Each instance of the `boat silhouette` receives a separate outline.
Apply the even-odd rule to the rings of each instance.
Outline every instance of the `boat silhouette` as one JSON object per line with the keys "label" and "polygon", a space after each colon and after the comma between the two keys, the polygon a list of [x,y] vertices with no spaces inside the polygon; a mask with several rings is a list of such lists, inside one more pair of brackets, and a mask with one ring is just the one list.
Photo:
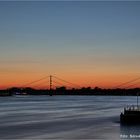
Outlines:
{"label": "boat silhouette", "polygon": [[140,107],[138,103],[138,93],[137,96],[137,105],[133,105],[125,107],[124,110],[120,115],[120,122],[123,124],[131,124],[135,123],[136,124],[140,124]]}

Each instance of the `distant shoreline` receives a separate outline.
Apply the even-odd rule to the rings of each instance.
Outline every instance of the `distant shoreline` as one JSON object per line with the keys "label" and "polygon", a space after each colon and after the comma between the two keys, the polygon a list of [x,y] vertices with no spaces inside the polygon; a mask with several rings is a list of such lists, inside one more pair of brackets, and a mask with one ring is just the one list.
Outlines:
{"label": "distant shoreline", "polygon": [[49,89],[43,90],[45,89],[39,89],[39,90],[28,87],[29,88],[18,88],[14,87],[9,89],[4,90],[0,90],[0,96],[4,96],[5,98],[5,96],[20,95],[51,95],[49,96],[56,95],[54,96],[59,95],[67,95],[78,96],[76,95],[85,96],[135,96],[140,95],[140,88],[126,89],[102,89],[97,87],[93,89],[89,88],[91,87],[86,88],[76,89],[72,88],[74,89],[66,89],[65,87],[61,87],[54,90],[55,89],[47,90]]}

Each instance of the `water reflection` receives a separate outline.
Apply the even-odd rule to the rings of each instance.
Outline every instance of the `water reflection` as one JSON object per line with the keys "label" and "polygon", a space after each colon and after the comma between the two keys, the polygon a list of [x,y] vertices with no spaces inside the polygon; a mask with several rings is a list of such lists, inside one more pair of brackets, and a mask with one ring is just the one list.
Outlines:
{"label": "water reflection", "polygon": [[[117,96],[57,96],[22,96],[20,97],[13,97],[1,98],[0,103],[0,139],[60,139],[85,139],[116,140],[120,139],[120,129],[121,127],[121,136],[132,134],[139,135],[139,126],[134,126],[137,128],[125,126],[120,126],[119,120],[119,116],[122,109],[128,104],[135,104],[135,97]],[[123,140],[123,136],[121,139]]]}

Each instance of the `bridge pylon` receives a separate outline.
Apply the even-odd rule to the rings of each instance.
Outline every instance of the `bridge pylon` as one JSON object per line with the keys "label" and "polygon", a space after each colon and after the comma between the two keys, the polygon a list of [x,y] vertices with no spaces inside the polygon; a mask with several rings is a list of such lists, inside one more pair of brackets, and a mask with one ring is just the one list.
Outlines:
{"label": "bridge pylon", "polygon": [[52,96],[52,75],[50,75],[50,96]]}

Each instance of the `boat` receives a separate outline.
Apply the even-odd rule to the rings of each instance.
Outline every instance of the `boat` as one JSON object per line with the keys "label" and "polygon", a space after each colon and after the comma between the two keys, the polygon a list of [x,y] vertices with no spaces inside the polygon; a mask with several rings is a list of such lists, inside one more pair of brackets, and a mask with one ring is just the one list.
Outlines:
{"label": "boat", "polygon": [[128,124],[139,123],[140,125],[140,106],[134,105],[130,105],[132,106],[126,106],[128,107],[124,108],[124,113],[123,111],[120,115],[120,122],[123,124]]}
{"label": "boat", "polygon": [[133,105],[125,107],[124,110],[120,115],[120,122],[123,124],[140,124],[140,111],[139,98],[138,100],[139,95],[138,97],[139,94],[137,94],[137,105]]}

